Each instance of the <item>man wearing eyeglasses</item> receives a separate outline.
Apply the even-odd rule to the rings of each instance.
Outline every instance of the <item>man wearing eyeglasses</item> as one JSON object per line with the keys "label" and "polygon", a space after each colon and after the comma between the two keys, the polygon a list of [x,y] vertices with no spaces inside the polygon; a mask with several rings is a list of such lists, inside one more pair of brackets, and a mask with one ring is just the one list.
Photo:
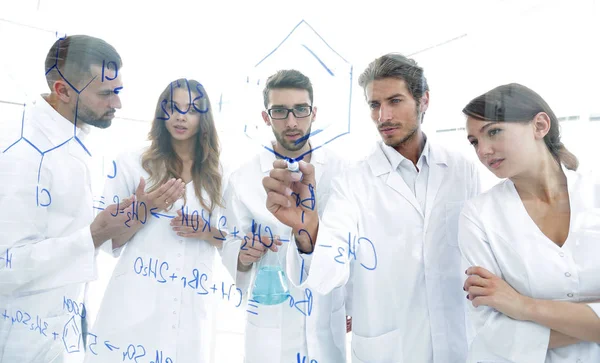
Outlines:
{"label": "man wearing eyeglasses", "polygon": [[[266,208],[267,195],[262,185],[262,179],[269,174],[276,159],[302,160],[315,166],[316,174],[316,183],[319,188],[317,203],[319,212],[325,208],[332,179],[343,167],[341,160],[322,147],[312,153],[310,140],[311,126],[316,119],[317,109],[313,104],[313,90],[310,80],[297,70],[281,70],[267,79],[263,93],[265,110],[261,113],[265,124],[271,128],[275,138],[269,150],[264,150],[231,175],[225,194],[227,221],[228,226],[236,226],[246,238],[238,241],[231,248],[240,248],[238,262],[236,284],[244,290],[250,289],[248,299],[252,300],[252,287],[257,274],[257,265],[269,248],[275,253],[284,272],[286,268],[287,248],[297,248],[288,241],[281,241],[276,237],[272,241],[270,236],[290,236],[291,229],[278,221]],[[310,290],[296,288],[287,280],[290,296],[280,304],[268,305],[250,301],[248,307],[245,340],[245,363],[267,363],[308,362],[312,360],[322,362],[345,362],[346,317],[345,294],[346,288],[335,289],[327,295],[311,294]],[[286,276],[297,285],[307,277],[302,273],[297,276]],[[304,259],[304,255],[296,255],[298,259]]]}

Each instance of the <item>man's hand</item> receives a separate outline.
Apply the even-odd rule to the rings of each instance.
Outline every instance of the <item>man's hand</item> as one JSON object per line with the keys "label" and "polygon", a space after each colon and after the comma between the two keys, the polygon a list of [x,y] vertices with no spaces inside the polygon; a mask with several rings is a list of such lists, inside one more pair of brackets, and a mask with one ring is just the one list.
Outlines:
{"label": "man's hand", "polygon": [[252,233],[248,233],[244,238],[238,257],[238,271],[249,271],[253,263],[258,262],[267,251],[269,249],[274,252],[278,252],[278,247],[283,243],[279,240],[279,236],[275,236],[273,240],[266,236],[261,236],[260,241],[257,235],[253,235]]}
{"label": "man's hand", "polygon": [[314,166],[303,161],[299,162],[300,172],[292,172],[287,169],[288,164],[286,160],[276,160],[269,176],[263,179],[263,186],[267,194],[266,207],[279,221],[293,229],[298,247],[304,252],[308,253],[312,252],[318,229],[319,220],[316,205],[316,186]]}
{"label": "man's hand", "polygon": [[98,247],[108,239],[112,239],[113,245],[113,249],[123,246],[146,222],[149,213],[154,207],[160,211],[168,208],[177,200],[182,197],[186,185],[180,180],[171,179],[151,193],[146,193],[145,188],[146,184],[144,179],[140,177],[140,182],[134,195],[120,202],[117,198],[117,203],[109,206],[103,211],[99,213],[90,227],[95,247]]}
{"label": "man's hand", "polygon": [[[131,220],[131,216],[133,212],[134,203],[136,203],[135,196],[133,195],[126,199],[119,201],[115,204],[110,205],[98,214],[90,226],[93,241],[96,248],[109,239],[113,238],[120,235],[126,234],[128,229],[133,227],[141,223],[139,220]],[[113,246],[113,248],[120,247],[120,246]]]}

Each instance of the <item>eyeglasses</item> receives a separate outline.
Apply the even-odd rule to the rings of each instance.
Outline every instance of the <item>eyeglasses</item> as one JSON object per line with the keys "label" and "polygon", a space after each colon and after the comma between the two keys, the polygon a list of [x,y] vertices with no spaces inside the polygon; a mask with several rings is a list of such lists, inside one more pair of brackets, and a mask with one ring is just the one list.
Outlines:
{"label": "eyeglasses", "polygon": [[298,106],[288,109],[279,107],[268,109],[267,111],[269,115],[272,119],[279,120],[286,119],[291,111],[296,118],[304,118],[310,116],[312,113],[312,106]]}

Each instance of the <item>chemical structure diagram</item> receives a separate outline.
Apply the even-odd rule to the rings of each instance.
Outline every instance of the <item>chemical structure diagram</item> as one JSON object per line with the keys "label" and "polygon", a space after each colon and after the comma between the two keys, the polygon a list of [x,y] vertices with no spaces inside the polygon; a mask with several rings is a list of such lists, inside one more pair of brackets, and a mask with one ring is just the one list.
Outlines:
{"label": "chemical structure diagram", "polygon": [[[44,158],[49,153],[66,145],[70,142],[76,142],[91,158],[91,154],[77,134],[78,113],[80,97],[82,93],[98,76],[93,76],[80,90],[62,74],[58,64],[60,47],[60,42],[66,39],[66,35],[58,39],[59,43],[56,53],[54,64],[45,71],[46,75],[53,70],[56,70],[62,79],[74,90],[77,95],[73,125],[73,136],[56,145],[44,150],[37,146],[24,135],[25,126],[26,104],[23,104],[23,109],[21,121],[21,127],[20,138],[1,152],[6,153],[13,147],[18,144],[23,142],[29,145],[41,155],[38,171],[36,190],[36,205],[39,207],[47,207],[51,205],[52,201],[52,196],[49,190],[45,188],[41,188],[40,183],[41,172]],[[101,77],[101,81],[116,79],[119,71],[117,63],[113,61],[103,61]],[[117,95],[123,87],[117,87],[112,91]],[[105,71],[111,71],[112,75],[108,75]]]}
{"label": "chemical structure diagram", "polygon": [[[353,70],[353,65],[343,57],[305,20],[301,20],[292,30],[270,53],[265,56],[254,66],[246,80],[250,92],[261,94],[261,83],[266,83],[267,77],[282,68],[302,70],[322,93],[331,97],[327,102],[330,107],[323,107],[323,120],[339,120],[335,122],[321,122],[322,125],[294,142],[299,144],[311,138],[311,149],[300,156],[296,157],[294,161],[300,161],[308,154],[314,152],[324,146],[350,133],[351,123],[351,109]],[[244,124],[244,133],[247,138],[260,142],[253,122],[249,121]],[[286,158],[274,150],[270,144],[262,144],[263,148],[274,154],[279,158]]]}

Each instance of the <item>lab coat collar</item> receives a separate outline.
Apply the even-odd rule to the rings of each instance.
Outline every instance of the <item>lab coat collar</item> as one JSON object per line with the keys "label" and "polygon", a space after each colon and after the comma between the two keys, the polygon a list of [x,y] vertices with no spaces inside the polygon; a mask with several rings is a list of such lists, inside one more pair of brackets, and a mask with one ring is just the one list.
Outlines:
{"label": "lab coat collar", "polygon": [[[594,198],[578,198],[577,195],[585,195],[586,191],[578,190],[577,187],[580,186],[579,182],[581,175],[579,172],[568,169],[562,162],[560,166],[567,180],[567,187],[569,198],[571,214],[570,231],[572,231],[580,229],[582,222],[585,222],[585,218],[581,218],[578,214],[582,211],[587,211],[591,208],[593,208],[591,204]],[[506,179],[505,189],[506,187],[511,194],[515,196],[514,201],[520,204],[516,207],[521,209],[522,202],[516,189],[516,187],[511,179]],[[572,234],[569,231],[569,236]]]}
{"label": "lab coat collar", "polygon": [[74,124],[61,115],[45,100],[45,95],[40,95],[33,100],[32,118],[31,116],[28,121],[34,122],[50,141],[52,145],[57,146],[63,143],[75,135],[82,141],[86,138],[90,131],[90,127],[85,124],[78,128],[76,128]]}
{"label": "lab coat collar", "polygon": [[[386,145],[380,140],[375,150],[368,158],[367,161],[374,176],[380,176],[396,169],[404,157],[391,147]],[[422,155],[424,155],[426,161],[430,167],[435,164],[447,166],[447,155],[445,151],[433,143],[427,138]],[[393,156],[395,152],[398,156]]]}
{"label": "lab coat collar", "polygon": [[448,165],[447,161],[448,155],[447,151],[432,142],[429,146],[430,157],[429,170],[425,211],[425,218],[424,229],[427,230],[429,223],[429,218],[432,212],[435,199],[448,171]]}
{"label": "lab coat collar", "polygon": [[268,173],[272,168],[273,170],[273,163],[276,159],[276,156],[271,151],[264,149],[259,153],[261,172],[264,174]]}
{"label": "lab coat collar", "polygon": [[[428,157],[429,174],[427,186],[427,193],[426,210],[423,212],[416,198],[403,179],[399,172],[392,172],[396,170],[386,155],[384,148],[389,147],[380,141],[378,146],[372,154],[368,157],[367,161],[374,176],[379,177],[387,174],[386,184],[404,197],[427,222],[431,213],[432,206],[438,191],[443,181],[447,167],[447,153],[440,147],[431,142],[427,139],[424,150],[428,149]],[[396,167],[401,162],[397,161]],[[427,223],[425,223],[425,228],[427,228]]]}
{"label": "lab coat collar", "polygon": [[[402,177],[399,172],[395,172],[396,169],[386,155],[384,149],[389,147],[380,141],[374,152],[369,157],[367,161],[373,173],[376,177],[384,177],[387,185],[405,198],[415,209],[423,217],[423,213],[416,198]],[[400,162],[402,160],[397,160],[396,167]]]}
{"label": "lab coat collar", "polygon": [[561,167],[567,179],[567,186],[571,211],[571,220],[569,232],[581,229],[588,220],[584,215],[588,213],[593,208],[594,198],[581,198],[580,195],[590,195],[589,191],[581,190],[581,185],[580,181],[583,175],[579,172],[568,169],[562,162]]}
{"label": "lab coat collar", "polygon": [[429,145],[429,155],[428,161],[430,166],[436,164],[442,166],[448,166],[447,161],[448,155],[446,151],[434,142],[430,142],[428,138],[427,142]]}
{"label": "lab coat collar", "polygon": [[[391,170],[397,170],[401,163],[407,161],[412,165],[412,161],[409,160],[401,154],[394,149],[394,148],[383,143],[381,143],[381,147],[386,157],[391,165]],[[417,167],[421,168],[420,163],[422,159],[424,163],[429,163],[429,156],[430,144],[426,137],[425,139],[426,141],[422,152],[417,163]]]}
{"label": "lab coat collar", "polygon": [[378,177],[391,172],[393,168],[390,162],[383,151],[384,146],[383,142],[379,141],[377,146],[372,154],[368,157],[367,161],[374,176]]}

